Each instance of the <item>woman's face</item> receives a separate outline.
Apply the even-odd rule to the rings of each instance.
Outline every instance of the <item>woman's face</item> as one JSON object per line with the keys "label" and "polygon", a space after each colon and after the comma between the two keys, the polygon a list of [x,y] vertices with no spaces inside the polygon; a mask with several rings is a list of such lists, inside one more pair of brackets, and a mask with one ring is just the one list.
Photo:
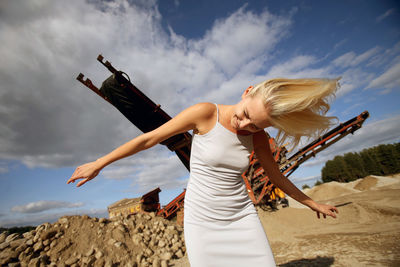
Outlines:
{"label": "woman's face", "polygon": [[232,115],[231,120],[231,125],[235,130],[240,131],[246,131],[254,133],[262,130],[267,127],[271,126],[269,119],[269,107],[265,106],[261,98],[256,95],[254,96],[248,96],[248,89],[242,94],[242,100],[237,104],[235,105],[233,117]]}

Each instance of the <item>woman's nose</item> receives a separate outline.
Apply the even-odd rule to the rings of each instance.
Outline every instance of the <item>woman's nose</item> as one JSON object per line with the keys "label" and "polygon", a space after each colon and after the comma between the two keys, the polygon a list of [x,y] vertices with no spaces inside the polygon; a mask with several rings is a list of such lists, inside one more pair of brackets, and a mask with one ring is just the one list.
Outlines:
{"label": "woman's nose", "polygon": [[242,129],[247,127],[250,123],[250,120],[246,118],[240,121],[240,128],[242,128]]}

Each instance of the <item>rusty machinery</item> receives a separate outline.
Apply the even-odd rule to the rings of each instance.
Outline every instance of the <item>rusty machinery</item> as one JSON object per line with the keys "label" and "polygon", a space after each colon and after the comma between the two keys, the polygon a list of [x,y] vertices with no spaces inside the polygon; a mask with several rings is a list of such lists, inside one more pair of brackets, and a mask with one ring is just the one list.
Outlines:
{"label": "rusty machinery", "polygon": [[[81,72],[76,79],[89,88],[95,93],[117,108],[123,115],[143,132],[147,132],[155,129],[172,118],[134,85],[131,82],[129,77],[124,72],[116,70],[109,61],[104,61],[103,55],[98,55],[97,60],[109,70],[113,75],[103,82],[103,86],[99,89],[88,78],[84,79],[84,75]],[[284,146],[282,147],[277,146],[274,139],[270,137],[270,146],[275,160],[284,176],[289,177],[302,163],[341,139],[350,133],[353,133],[360,128],[365,120],[370,115],[365,111],[357,116],[331,130],[327,133],[313,141],[288,158],[287,157],[288,152]],[[264,206],[270,206],[274,208],[277,199],[277,195],[279,191],[269,180],[253,152],[250,158],[250,164],[248,168],[242,175],[244,181],[248,192],[251,199],[255,205]],[[186,168],[189,170],[190,155],[192,135],[188,132],[171,137],[161,143],[169,148],[170,150],[175,152]],[[177,211],[183,207],[184,203],[185,190],[163,208],[158,210],[157,214],[166,218],[173,218]],[[102,89],[107,81],[112,79],[116,81],[122,90],[118,95],[108,94]]]}

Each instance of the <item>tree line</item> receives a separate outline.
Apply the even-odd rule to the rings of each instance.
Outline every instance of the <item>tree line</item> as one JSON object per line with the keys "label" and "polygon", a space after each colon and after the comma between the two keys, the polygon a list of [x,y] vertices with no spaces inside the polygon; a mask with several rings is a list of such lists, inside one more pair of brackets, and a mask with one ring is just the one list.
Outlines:
{"label": "tree line", "polygon": [[400,172],[400,143],[393,144],[382,144],[371,148],[365,149],[360,152],[353,152],[347,153],[342,156],[337,156],[332,160],[327,161],[321,172],[321,177],[323,182],[337,181],[338,182],[349,182],[370,175],[386,175],[398,173]]}

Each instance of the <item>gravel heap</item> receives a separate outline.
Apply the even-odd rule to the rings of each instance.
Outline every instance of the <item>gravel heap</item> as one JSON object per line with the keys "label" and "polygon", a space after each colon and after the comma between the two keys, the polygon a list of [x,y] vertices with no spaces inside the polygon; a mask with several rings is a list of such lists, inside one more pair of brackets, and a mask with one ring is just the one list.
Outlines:
{"label": "gravel heap", "polygon": [[131,266],[135,267],[150,266],[158,266],[163,267],[170,266],[174,259],[182,258],[186,251],[184,244],[183,228],[170,221],[157,216],[153,213],[145,214],[138,213],[127,217],[116,217],[110,220],[103,218],[91,218],[87,215],[79,216],[63,216],[54,224],[46,223],[40,225],[35,229],[22,235],[16,234],[7,235],[6,231],[0,234],[0,266],[121,266]]}

